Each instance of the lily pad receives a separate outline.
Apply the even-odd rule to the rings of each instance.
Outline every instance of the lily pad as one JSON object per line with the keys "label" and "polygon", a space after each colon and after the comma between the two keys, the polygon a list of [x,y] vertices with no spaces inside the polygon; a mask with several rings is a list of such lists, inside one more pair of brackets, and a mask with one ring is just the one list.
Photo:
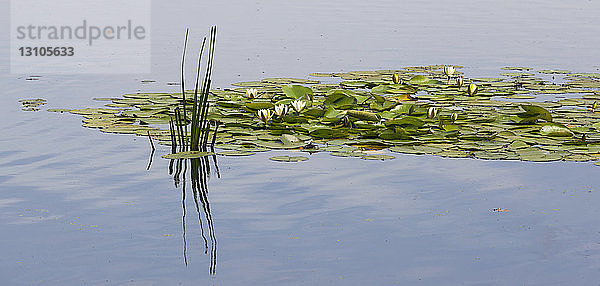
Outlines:
{"label": "lily pad", "polygon": [[347,132],[341,130],[330,128],[317,128],[309,132],[311,137],[322,138],[330,139],[335,138],[344,138],[348,136]]}
{"label": "lily pad", "polygon": [[300,85],[286,85],[281,88],[284,93],[287,96],[294,99],[312,100],[313,94],[313,92],[311,88]]}
{"label": "lily pad", "polygon": [[369,107],[374,110],[378,111],[382,111],[391,109],[397,105],[398,103],[394,101],[388,100],[384,100],[386,101],[378,102],[372,102]]}
{"label": "lily pad", "polygon": [[366,111],[353,110],[349,110],[345,112],[347,113],[347,115],[361,120],[368,121],[378,122],[380,119],[378,115],[374,113]]}
{"label": "lily pad", "polygon": [[341,157],[361,157],[367,154],[363,153],[365,152],[355,151],[332,151],[334,152],[330,152],[331,157],[332,156]]}
{"label": "lily pad", "polygon": [[276,156],[268,158],[270,159],[270,160],[282,162],[300,162],[308,160],[308,158],[307,157],[299,156]]}
{"label": "lily pad", "polygon": [[191,151],[188,151],[184,152],[180,152],[173,154],[167,154],[162,156],[163,158],[168,159],[188,159],[199,158],[211,155],[215,155],[213,154],[215,153],[209,152]]}
{"label": "lily pad", "polygon": [[544,124],[540,130],[541,134],[546,136],[563,137],[569,137],[573,136],[573,132],[571,131],[565,126],[561,124],[553,123],[546,123],[548,124]]}
{"label": "lily pad", "polygon": [[270,109],[274,107],[274,106],[271,102],[265,101],[261,101],[255,100],[257,101],[250,102],[245,104],[246,107],[253,110],[268,109]]}
{"label": "lily pad", "polygon": [[427,77],[422,75],[417,75],[413,77],[407,82],[410,84],[422,85],[426,84],[430,84],[434,82],[434,81]]}
{"label": "lily pad", "polygon": [[324,102],[323,103],[324,106],[332,106],[338,108],[347,108],[352,106],[356,104],[357,102],[356,98],[347,94],[347,92],[343,90],[332,90],[328,92],[327,93],[326,98]]}
{"label": "lily pad", "polygon": [[390,155],[378,154],[368,154],[370,155],[365,155],[361,157],[361,159],[366,160],[379,160],[383,161],[386,160],[390,160],[395,159],[395,156]]}
{"label": "lily pad", "polygon": [[254,152],[244,151],[234,150],[230,150],[228,151],[222,151],[216,154],[226,156],[248,156],[256,154]]}
{"label": "lily pad", "polygon": [[68,109],[49,109],[46,111],[51,112],[62,113],[66,112],[70,112],[70,110]]}
{"label": "lily pad", "polygon": [[394,126],[409,127],[413,127],[418,128],[424,125],[425,123],[424,121],[416,117],[408,116],[407,116],[397,119],[389,120],[383,123],[387,126]]}

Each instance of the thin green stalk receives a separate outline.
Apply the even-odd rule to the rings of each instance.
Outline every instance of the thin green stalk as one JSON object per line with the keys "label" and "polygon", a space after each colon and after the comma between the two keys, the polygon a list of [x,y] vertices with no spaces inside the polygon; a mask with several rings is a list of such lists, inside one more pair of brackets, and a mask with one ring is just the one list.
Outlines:
{"label": "thin green stalk", "polygon": [[179,129],[181,141],[182,148],[184,149],[184,152],[187,148],[187,144],[186,135],[187,135],[184,131],[184,126],[186,126],[186,123],[182,117],[181,111],[178,111],[179,123]]}
{"label": "thin green stalk", "polygon": [[186,145],[185,135],[184,133],[183,126],[186,125],[182,122],[181,113],[179,108],[178,106],[175,110],[176,123],[176,127],[179,134],[179,140],[181,147],[179,148],[184,150],[186,149],[185,145]]}
{"label": "thin green stalk", "polygon": [[171,117],[169,122],[171,142],[171,151],[173,154],[176,153],[176,149],[177,145],[175,137],[175,133],[173,121],[173,118]]}
{"label": "thin green stalk", "polygon": [[198,89],[199,81],[201,66],[201,61],[203,52],[205,47],[206,37],[204,37],[202,45],[201,50],[198,57],[197,72],[194,93],[192,116],[191,138],[190,140],[191,150],[199,151],[198,144],[199,120],[198,107]]}
{"label": "thin green stalk", "polygon": [[[189,28],[186,28],[186,32],[185,37],[183,52],[181,66],[181,85],[182,89],[183,105],[183,114],[184,120],[188,121],[187,120],[186,111],[186,106],[185,87],[185,83],[184,76],[185,70],[184,68],[185,60],[187,45],[188,40]],[[184,128],[186,133],[187,133],[187,121]],[[187,149],[186,145],[184,143],[184,151],[188,150]]]}
{"label": "thin green stalk", "polygon": [[211,144],[211,148],[214,152],[214,147],[216,140],[219,124],[219,122],[217,121],[215,121],[215,129],[214,131],[212,140]]}
{"label": "thin green stalk", "polygon": [[180,127],[179,116],[179,108],[177,107],[174,111],[174,119],[175,117],[174,124],[175,134],[176,140],[178,143],[178,145],[181,145],[181,132],[179,132]]}
{"label": "thin green stalk", "polygon": [[208,79],[208,83],[206,87],[206,89],[203,93],[202,108],[201,119],[200,123],[202,132],[198,135],[200,135],[199,142],[200,140],[200,147],[201,145],[204,151],[206,148],[206,140],[209,130],[209,123],[207,119],[206,121],[208,107],[209,105],[208,99],[208,95],[210,88],[211,83],[211,79]]}
{"label": "thin green stalk", "polygon": [[209,126],[209,122],[206,118],[208,113],[209,103],[208,98],[210,91],[212,71],[213,62],[214,58],[214,54],[216,39],[216,34],[217,30],[215,25],[211,29],[209,51],[209,56],[205,76],[205,86],[203,89],[203,98],[202,103],[203,103],[201,115],[201,121],[203,133],[201,139],[202,137],[200,144],[205,151],[208,138]]}

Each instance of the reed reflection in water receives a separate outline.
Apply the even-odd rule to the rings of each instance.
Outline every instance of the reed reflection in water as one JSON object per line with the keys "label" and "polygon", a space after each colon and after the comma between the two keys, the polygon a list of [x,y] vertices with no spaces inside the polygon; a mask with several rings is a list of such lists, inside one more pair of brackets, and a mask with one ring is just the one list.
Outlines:
{"label": "reed reflection in water", "polygon": [[[189,163],[189,173],[191,185],[191,189],[199,224],[201,234],[204,244],[204,253],[209,254],[210,260],[209,273],[212,275],[216,274],[217,254],[217,241],[215,235],[214,226],[208,198],[208,181],[211,176],[211,170],[220,179],[220,173],[218,167],[216,155],[199,158],[171,160],[169,167],[169,174],[173,176],[174,183],[176,188],[182,187],[182,207],[183,211],[182,218],[182,228],[183,246],[184,262],[187,267],[188,264],[186,230],[186,218],[187,214],[186,203],[186,199],[188,190],[186,177]],[[211,169],[211,158],[213,163],[213,169]]]}

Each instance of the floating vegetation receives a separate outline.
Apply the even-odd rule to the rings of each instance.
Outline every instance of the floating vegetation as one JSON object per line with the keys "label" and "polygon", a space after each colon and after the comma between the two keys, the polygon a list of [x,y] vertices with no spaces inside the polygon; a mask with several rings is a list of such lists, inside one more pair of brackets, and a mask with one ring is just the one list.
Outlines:
{"label": "floating vegetation", "polygon": [[[219,133],[213,132],[214,147],[222,150],[216,154],[226,156],[244,156],[275,149],[294,149],[306,152],[329,152],[335,156],[380,160],[394,159],[392,155],[373,155],[364,151],[385,149],[396,153],[491,160],[554,161],[596,161],[600,159],[600,110],[596,107],[600,98],[600,75],[589,73],[573,73],[561,70],[536,70],[524,67],[507,67],[499,78],[468,78],[461,71],[461,66],[431,66],[409,67],[393,70],[359,71],[344,73],[314,73],[310,75],[319,79],[269,78],[261,80],[233,83],[232,88],[208,90],[206,81],[200,89],[183,93],[147,93],[125,94],[122,98],[110,99],[104,108],[86,108],[69,111],[84,116],[83,125],[103,132],[145,135],[149,134],[161,144],[174,146],[193,137],[201,145],[207,143],[208,122],[220,122]],[[191,132],[185,131],[190,114],[204,124],[192,128]],[[194,135],[195,129],[204,132],[201,136]],[[293,160],[277,156],[278,160]],[[169,130],[177,130],[175,137]]]}
{"label": "floating vegetation", "polygon": [[[200,87],[201,68],[202,59],[206,42],[206,36],[203,40],[198,59],[195,85],[193,96],[186,98],[185,81],[185,63],[189,31],[186,29],[181,66],[181,100],[172,98],[156,98],[148,104],[136,97],[131,98],[130,102],[142,103],[146,108],[138,107],[143,113],[131,113],[134,117],[149,118],[139,122],[144,125],[165,123],[168,119],[171,151],[173,153],[162,157],[170,159],[185,159],[198,158],[212,154],[213,152],[206,152],[209,141],[210,123],[207,117],[209,113],[210,105],[208,98],[210,92],[212,71],[216,38],[216,25],[211,28],[208,49],[208,59],[206,65],[206,70],[203,77],[202,85]],[[113,100],[111,104],[107,104],[108,107],[125,107],[129,105],[121,100]],[[219,124],[215,121],[215,128],[210,146],[213,151]],[[146,130],[148,137],[152,138],[150,130]],[[129,129],[124,127],[118,131]],[[187,116],[189,110],[191,118]],[[188,133],[188,124],[191,128]],[[127,110],[121,113],[128,113]]]}
{"label": "floating vegetation", "polygon": [[386,160],[390,160],[395,159],[395,156],[382,154],[368,154],[363,156],[362,155],[361,159],[368,160],[382,160],[380,161]]}
{"label": "floating vegetation", "polygon": [[180,152],[173,154],[169,154],[161,156],[166,159],[187,159],[200,158],[206,156],[213,155],[215,154],[211,152],[191,151],[183,151],[185,152]]}
{"label": "floating vegetation", "polygon": [[22,106],[22,110],[25,111],[39,111],[39,107],[46,104],[47,100],[39,98],[37,99],[25,99],[19,100]]}
{"label": "floating vegetation", "polygon": [[248,156],[253,155],[256,153],[244,150],[229,150],[227,151],[223,151],[218,153],[218,155],[227,156]]}
{"label": "floating vegetation", "polygon": [[286,156],[278,156],[270,157],[269,159],[274,161],[285,162],[300,162],[308,160],[308,158],[303,156],[290,156],[284,155]]}

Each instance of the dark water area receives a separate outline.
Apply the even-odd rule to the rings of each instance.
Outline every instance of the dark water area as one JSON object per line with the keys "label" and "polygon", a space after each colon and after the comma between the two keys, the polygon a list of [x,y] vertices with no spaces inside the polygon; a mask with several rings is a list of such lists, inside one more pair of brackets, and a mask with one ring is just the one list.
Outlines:
{"label": "dark water area", "polygon": [[[600,276],[599,167],[591,163],[491,161],[394,154],[396,159],[384,162],[332,157],[325,153],[310,154],[308,161],[292,164],[269,161],[269,156],[299,154],[292,151],[273,151],[246,157],[217,157],[218,175],[211,157],[210,172],[196,205],[188,163],[185,189],[169,175],[169,160],[159,158],[171,150],[157,145],[151,168],[147,170],[151,148],[146,137],[107,134],[81,127],[80,116],[45,112],[47,108],[101,107],[94,97],[115,97],[137,91],[178,92],[179,86],[168,86],[166,82],[177,82],[185,27],[191,27],[190,54],[197,52],[201,39],[215,23],[219,28],[213,87],[228,87],[230,83],[272,77],[306,77],[308,73],[382,69],[425,64],[462,64],[467,76],[498,76],[501,66],[567,69],[577,72],[599,72],[600,1],[453,1],[374,1],[318,2],[247,1],[210,3],[176,1],[152,2],[152,70],[151,74],[114,75],[44,75],[37,81],[26,80],[30,75],[10,74],[6,64],[0,65],[0,255],[0,285],[442,285],[597,285]],[[41,97],[49,101],[39,112],[22,112],[18,99]],[[8,64],[8,28],[0,34],[0,61]],[[9,20],[0,18],[0,26],[9,27]],[[194,78],[191,66],[187,71],[188,79]]]}

